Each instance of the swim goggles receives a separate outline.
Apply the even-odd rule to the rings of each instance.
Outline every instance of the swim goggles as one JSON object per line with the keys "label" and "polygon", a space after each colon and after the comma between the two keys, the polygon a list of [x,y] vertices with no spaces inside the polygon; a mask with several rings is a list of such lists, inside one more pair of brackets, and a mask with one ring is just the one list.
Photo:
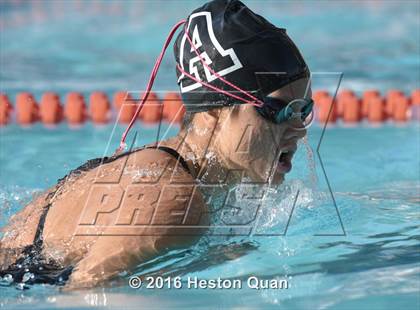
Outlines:
{"label": "swim goggles", "polygon": [[278,124],[294,119],[300,119],[303,123],[312,112],[314,103],[312,99],[296,99],[290,102],[285,101],[274,97],[267,96],[263,98],[264,104],[261,106],[257,106],[255,107],[259,114],[268,120],[274,123]]}

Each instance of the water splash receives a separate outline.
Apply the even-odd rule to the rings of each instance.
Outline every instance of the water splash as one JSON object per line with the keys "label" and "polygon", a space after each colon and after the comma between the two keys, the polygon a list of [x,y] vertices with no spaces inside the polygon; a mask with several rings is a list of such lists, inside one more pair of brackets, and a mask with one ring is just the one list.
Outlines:
{"label": "water splash", "polygon": [[0,186],[0,228],[4,226],[7,222],[9,218],[30,202],[35,195],[42,191],[38,189],[31,189],[18,186]]}
{"label": "water splash", "polygon": [[309,138],[305,135],[301,141],[305,148],[307,159],[309,174],[310,187],[315,189],[316,187],[317,189],[318,181],[316,169],[316,163],[314,158],[314,154],[312,148],[309,143],[308,139]]}

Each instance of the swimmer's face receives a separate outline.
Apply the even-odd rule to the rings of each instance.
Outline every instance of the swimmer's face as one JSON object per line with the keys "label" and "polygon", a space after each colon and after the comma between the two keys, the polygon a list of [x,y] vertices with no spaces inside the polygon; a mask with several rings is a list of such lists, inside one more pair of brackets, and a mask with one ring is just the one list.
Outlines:
{"label": "swimmer's face", "polygon": [[[284,179],[285,174],[291,170],[292,166],[291,162],[294,154],[296,152],[298,140],[304,137],[306,133],[301,120],[297,118],[278,124],[269,121],[260,115],[252,105],[239,105],[223,111],[223,128],[220,132],[224,134],[219,139],[219,147],[228,159],[229,166],[241,169],[254,182],[267,183],[270,179],[273,184],[280,184]],[[301,79],[286,86],[270,94],[270,96],[289,102],[298,99],[311,97],[311,91],[307,91],[308,79]]]}

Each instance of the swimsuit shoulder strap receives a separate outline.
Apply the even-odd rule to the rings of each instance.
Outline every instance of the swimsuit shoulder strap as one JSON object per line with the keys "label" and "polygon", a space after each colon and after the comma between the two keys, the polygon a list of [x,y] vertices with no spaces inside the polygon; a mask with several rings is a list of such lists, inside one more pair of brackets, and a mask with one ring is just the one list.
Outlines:
{"label": "swimsuit shoulder strap", "polygon": [[145,147],[148,149],[158,149],[163,151],[169,154],[178,160],[181,164],[189,173],[193,175],[186,161],[185,160],[176,150],[169,147],[163,146],[151,146],[149,147]]}

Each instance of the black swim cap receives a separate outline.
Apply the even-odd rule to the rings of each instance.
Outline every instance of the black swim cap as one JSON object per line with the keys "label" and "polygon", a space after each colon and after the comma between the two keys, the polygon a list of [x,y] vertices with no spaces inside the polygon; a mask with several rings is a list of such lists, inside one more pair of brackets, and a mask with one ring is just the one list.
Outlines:
{"label": "black swim cap", "polygon": [[[233,91],[236,95],[247,98],[220,79],[204,66],[187,39],[185,33],[187,31],[198,52],[212,70],[229,82],[236,85],[261,100],[265,96],[287,84],[304,77],[309,77],[309,70],[298,49],[286,33],[285,29],[277,28],[262,17],[253,12],[241,2],[236,0],[214,0],[197,9],[190,14],[184,29],[178,36],[174,45],[174,51],[177,64],[185,71],[199,80],[210,84],[226,91]],[[177,70],[177,76],[183,100],[187,105],[186,110],[190,112],[205,111],[214,108],[241,102],[224,94],[216,92],[199,83]]]}

